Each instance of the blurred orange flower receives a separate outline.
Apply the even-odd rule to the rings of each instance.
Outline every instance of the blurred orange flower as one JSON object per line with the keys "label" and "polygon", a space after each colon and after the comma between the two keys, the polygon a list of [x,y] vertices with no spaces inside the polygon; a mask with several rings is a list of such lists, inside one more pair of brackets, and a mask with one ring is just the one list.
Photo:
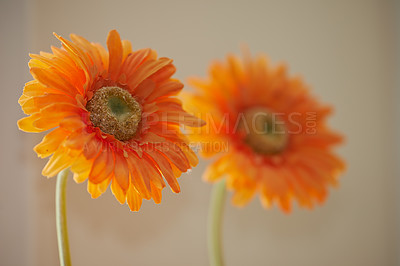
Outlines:
{"label": "blurred orange flower", "polygon": [[31,73],[35,80],[27,83],[19,100],[22,109],[28,116],[18,121],[18,125],[21,130],[29,132],[42,132],[53,128],[34,149],[40,158],[52,156],[43,170],[42,174],[48,177],[54,176],[62,170],[69,167],[74,174],[74,179],[78,184],[88,179],[88,190],[93,198],[100,196],[111,183],[111,190],[121,204],[127,203],[132,211],[139,211],[143,199],[152,199],[159,204],[161,200],[161,190],[166,186],[163,177],[175,193],[181,192],[176,178],[198,163],[197,157],[189,147],[187,141],[180,131],[180,125],[201,126],[204,122],[185,112],[179,100],[174,97],[184,87],[179,81],[171,78],[176,70],[170,58],[157,58],[157,53],[151,49],[133,50],[129,41],[122,40],[115,29],[109,33],[107,41],[108,51],[99,44],[90,42],[79,36],[72,34],[70,41],[56,35],[63,45],[61,49],[52,47],[52,53],[33,54],[29,63]]}
{"label": "blurred orange flower", "polygon": [[331,152],[332,147],[342,142],[342,137],[329,129],[326,124],[326,120],[333,108],[321,104],[310,94],[307,87],[300,78],[289,77],[285,65],[270,67],[268,61],[264,55],[252,58],[247,54],[243,61],[233,55],[229,55],[226,62],[214,62],[209,69],[210,77],[205,80],[193,78],[189,81],[197,91],[189,95],[186,107],[206,121],[208,126],[193,130],[191,136],[194,141],[201,143],[200,151],[203,156],[218,158],[208,168],[204,175],[205,180],[213,182],[226,176],[227,188],[235,191],[231,202],[240,207],[249,202],[255,194],[259,193],[263,207],[269,207],[276,201],[285,212],[291,211],[291,199],[297,200],[300,206],[312,208],[315,202],[323,202],[327,195],[328,186],[337,184],[339,174],[344,170],[345,166],[343,161]]}

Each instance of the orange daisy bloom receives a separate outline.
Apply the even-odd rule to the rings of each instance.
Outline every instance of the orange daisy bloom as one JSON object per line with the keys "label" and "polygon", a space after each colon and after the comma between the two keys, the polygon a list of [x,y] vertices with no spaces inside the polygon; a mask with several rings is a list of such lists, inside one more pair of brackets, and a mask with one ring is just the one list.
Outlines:
{"label": "orange daisy bloom", "polygon": [[93,199],[103,194],[111,182],[111,190],[121,204],[127,203],[132,211],[139,211],[143,199],[152,199],[157,203],[161,203],[161,190],[166,186],[164,178],[175,193],[181,192],[177,179],[181,174],[197,164],[198,160],[180,130],[180,126],[201,126],[204,122],[185,112],[179,100],[173,96],[179,93],[183,87],[182,83],[171,77],[176,70],[170,58],[157,58],[157,53],[151,49],[133,50],[129,41],[122,40],[115,29],[109,33],[107,40],[108,51],[99,44],[90,42],[79,36],[71,34],[71,42],[55,34],[62,44],[62,49],[52,47],[52,53],[33,54],[29,63],[31,73],[34,79],[26,84],[22,95],[19,100],[22,109],[28,116],[18,121],[19,129],[28,132],[42,132],[53,128],[34,149],[38,156],[43,158],[52,155],[42,172],[44,176],[51,177],[57,175],[61,170],[70,167],[75,181],[80,183],[88,179],[87,188]]}
{"label": "orange daisy bloom", "polygon": [[284,211],[290,211],[292,198],[297,200],[300,206],[312,208],[315,202],[323,202],[326,197],[328,185],[337,185],[338,176],[345,168],[344,162],[330,151],[333,146],[342,142],[342,137],[330,130],[326,124],[326,119],[333,109],[321,104],[310,94],[307,87],[300,78],[289,77],[285,65],[270,67],[265,56],[259,56],[254,59],[247,55],[243,61],[230,54],[225,62],[214,62],[209,69],[210,79],[204,80],[191,78],[190,82],[197,91],[189,96],[187,107],[204,119],[208,126],[193,131],[191,135],[193,140],[201,143],[201,154],[205,157],[218,157],[209,167],[204,174],[205,180],[212,182],[226,176],[227,188],[234,191],[232,201],[234,205],[242,206],[249,202],[255,194],[259,193],[263,207],[269,207],[276,201]]}

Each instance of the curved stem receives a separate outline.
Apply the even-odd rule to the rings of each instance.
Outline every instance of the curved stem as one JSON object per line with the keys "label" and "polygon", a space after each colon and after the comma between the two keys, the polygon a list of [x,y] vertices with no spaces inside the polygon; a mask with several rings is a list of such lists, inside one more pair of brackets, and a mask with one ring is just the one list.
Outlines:
{"label": "curved stem", "polygon": [[57,234],[59,254],[60,264],[62,266],[70,266],[71,264],[69,246],[67,225],[66,206],[66,186],[69,169],[64,169],[59,173],[57,177],[56,190],[56,220]]}
{"label": "curved stem", "polygon": [[225,190],[226,182],[224,178],[223,180],[218,183],[214,185],[209,209],[208,224],[208,249],[210,265],[213,266],[223,266],[224,264],[223,260],[222,243],[222,230],[221,232],[222,224],[223,212],[225,201],[226,188]]}

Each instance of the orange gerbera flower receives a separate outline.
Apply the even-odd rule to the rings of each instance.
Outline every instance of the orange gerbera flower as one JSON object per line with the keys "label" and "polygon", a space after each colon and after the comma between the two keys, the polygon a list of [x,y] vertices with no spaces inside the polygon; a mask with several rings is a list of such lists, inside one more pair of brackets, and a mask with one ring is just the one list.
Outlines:
{"label": "orange gerbera flower", "polygon": [[210,68],[210,78],[206,80],[192,79],[191,84],[197,89],[196,93],[189,95],[188,107],[206,120],[208,126],[192,132],[193,140],[201,142],[201,154],[207,157],[216,156],[217,160],[210,165],[204,175],[204,179],[213,182],[227,175],[227,188],[234,191],[232,202],[238,206],[243,206],[258,192],[263,206],[268,207],[276,201],[284,211],[290,211],[292,199],[298,200],[299,205],[312,208],[315,201],[322,202],[326,198],[328,185],[337,185],[338,174],[345,169],[344,163],[330,151],[333,146],[342,142],[342,137],[330,130],[326,124],[326,119],[333,108],[322,105],[310,95],[307,87],[300,78],[289,78],[285,65],[270,67],[265,56],[260,56],[254,59],[247,55],[242,63],[237,57],[229,55],[226,63],[218,62],[213,63]]}
{"label": "orange gerbera flower", "polygon": [[18,121],[19,129],[29,132],[42,132],[54,128],[34,149],[40,158],[52,156],[43,170],[42,174],[48,177],[54,176],[68,166],[74,174],[74,179],[78,184],[88,179],[88,190],[93,198],[100,196],[107,188],[110,183],[112,192],[121,204],[127,203],[132,211],[139,211],[143,199],[153,198],[154,202],[161,203],[161,190],[166,186],[163,177],[174,192],[178,193],[180,188],[176,178],[198,163],[197,157],[189,147],[187,141],[180,131],[180,125],[201,126],[204,122],[188,114],[182,109],[181,102],[173,96],[179,93],[184,86],[179,81],[171,78],[176,70],[170,58],[157,58],[157,53],[150,49],[133,51],[129,41],[121,41],[119,34],[114,30],[109,33],[107,41],[108,52],[99,44],[90,42],[79,36],[71,34],[72,42],[55,34],[62,44],[62,49],[52,47],[53,53],[43,53],[32,55],[29,64],[34,80],[27,83],[19,102],[23,110],[28,116]]}

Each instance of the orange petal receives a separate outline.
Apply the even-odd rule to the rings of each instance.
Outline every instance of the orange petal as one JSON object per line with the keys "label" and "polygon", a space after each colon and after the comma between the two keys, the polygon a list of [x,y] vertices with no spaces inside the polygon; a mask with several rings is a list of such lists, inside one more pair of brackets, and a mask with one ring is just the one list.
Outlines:
{"label": "orange petal", "polygon": [[241,207],[245,206],[253,197],[255,193],[255,187],[251,187],[253,188],[242,188],[235,190],[235,191],[232,198],[232,204]]}
{"label": "orange petal", "polygon": [[100,54],[96,48],[88,41],[84,38],[80,36],[73,34],[70,35],[72,41],[77,45],[79,45],[84,51],[88,53],[90,57],[93,61],[95,66],[96,66],[98,72],[101,72],[105,69],[102,63],[102,60]]}
{"label": "orange petal", "polygon": [[123,60],[125,60],[128,55],[132,53],[132,45],[130,41],[126,40],[122,40],[123,56]]}
{"label": "orange petal", "polygon": [[173,192],[178,193],[180,192],[180,186],[175,177],[170,164],[168,160],[158,151],[154,149],[149,149],[149,150],[145,152],[150,156],[157,165],[164,178],[165,178]]}
{"label": "orange petal", "polygon": [[155,88],[156,87],[156,83],[152,80],[150,79],[146,79],[137,86],[134,92],[135,96],[139,98],[140,99],[146,99],[152,92]]}
{"label": "orange petal", "polygon": [[52,177],[56,175],[62,170],[70,166],[73,162],[73,158],[70,157],[67,153],[66,149],[60,147],[53,155],[45,166],[42,171],[42,175],[49,177]]}
{"label": "orange petal", "polygon": [[148,179],[144,179],[146,175],[141,173],[147,171],[141,164],[139,159],[135,155],[131,153],[128,157],[127,160],[129,168],[131,184],[133,185],[143,198],[148,199],[152,198],[151,197],[150,192],[151,188],[150,186],[150,182]]}
{"label": "orange petal", "polygon": [[26,83],[23,92],[23,94],[27,96],[36,96],[43,95],[46,91],[45,92],[46,87],[45,87],[40,83],[36,80],[32,80],[32,81]]}
{"label": "orange petal", "polygon": [[104,183],[96,184],[91,183],[93,182],[88,181],[87,189],[89,193],[93,199],[97,198],[102,195],[105,191],[109,183],[108,184],[108,180],[104,180],[106,181]]}
{"label": "orange petal", "polygon": [[82,155],[78,156],[77,157],[71,166],[71,170],[74,174],[73,177],[76,183],[81,183],[85,181],[88,178],[92,164],[93,164],[93,160],[88,160]]}
{"label": "orange petal", "polygon": [[93,43],[92,45],[96,48],[97,51],[100,56],[102,63],[103,68],[106,69],[108,68],[109,62],[109,55],[107,51],[102,45],[97,43]]}
{"label": "orange petal", "polygon": [[171,167],[175,177],[178,178],[182,175],[182,172],[173,164],[171,164]]}
{"label": "orange petal", "polygon": [[188,160],[185,155],[182,151],[179,146],[170,142],[166,142],[159,145],[157,145],[156,149],[157,149],[167,157],[181,172],[186,172],[190,167],[189,161]]}
{"label": "orange petal", "polygon": [[93,135],[91,135],[92,137],[86,140],[86,145],[84,145],[83,152],[84,156],[89,160],[94,158],[101,152],[102,146],[101,142],[97,140],[97,138]]}
{"label": "orange petal", "polygon": [[114,171],[115,179],[118,183],[121,188],[125,191],[129,188],[129,171],[127,162],[124,156],[117,152],[114,153],[115,157],[115,166]]}
{"label": "orange petal", "polygon": [[37,80],[42,84],[50,88],[58,90],[70,95],[73,96],[79,93],[73,85],[62,75],[53,69],[31,68],[30,71],[33,77]]}
{"label": "orange petal", "polygon": [[128,55],[123,64],[121,68],[122,73],[124,73],[128,79],[132,76],[137,68],[146,58],[149,54],[151,50],[151,49],[146,48],[148,49],[142,49],[134,52]]}
{"label": "orange petal", "polygon": [[[41,52],[41,55],[30,54],[32,59],[29,63],[30,68],[46,68],[53,69],[54,74],[62,77],[76,87],[78,91],[83,92],[83,87],[86,80],[84,75],[82,75],[82,70],[76,67],[76,63],[71,63],[70,60],[65,60],[65,58],[57,56],[52,54],[48,54]],[[36,63],[40,61],[40,64]]]}
{"label": "orange petal", "polygon": [[164,98],[166,97],[159,99],[156,103],[160,111],[161,112],[165,112],[170,111],[174,112],[175,111],[181,112],[185,112],[182,107],[182,103],[179,99],[171,98]]}
{"label": "orange petal", "polygon": [[260,193],[260,199],[262,206],[266,209],[270,208],[272,205],[272,196],[269,194],[265,188],[266,187],[262,187]]}
{"label": "orange petal", "polygon": [[148,96],[147,101],[151,102],[159,97],[164,96],[170,96],[178,94],[183,88],[184,86],[181,82],[174,80],[168,80],[161,85],[155,89],[154,89],[152,93]]}
{"label": "orange petal", "polygon": [[311,208],[313,206],[310,195],[307,194],[307,188],[303,185],[305,184],[300,181],[301,177],[293,170],[295,169],[288,169],[287,168],[285,177],[287,178],[290,187],[293,192],[294,195],[298,200],[300,206],[305,207]]}
{"label": "orange petal", "polygon": [[289,189],[289,185],[288,182],[282,174],[279,168],[273,168],[265,166],[259,171],[259,172],[262,178],[262,183],[264,187],[266,193],[269,194],[272,199],[282,198],[287,196],[287,193]]}
{"label": "orange petal", "polygon": [[44,130],[52,129],[53,128],[59,126],[59,121],[60,123],[61,118],[52,117],[50,118],[41,116],[40,118],[33,122],[33,125],[37,128]]}
{"label": "orange petal", "polygon": [[198,118],[183,111],[168,111],[170,112],[157,113],[159,117],[159,121],[163,121],[171,123],[185,125],[191,127],[201,127],[205,125],[205,122],[201,119]]}
{"label": "orange petal", "polygon": [[147,154],[143,154],[143,156],[141,162],[146,170],[147,176],[147,177],[157,188],[161,189],[165,187],[166,186],[164,181],[161,176],[161,175],[154,162],[149,158]]}
{"label": "orange petal", "polygon": [[203,180],[214,182],[218,180],[223,177],[223,175],[227,173],[227,171],[229,168],[230,157],[224,156],[215,161],[210,165],[209,165],[203,175]]}
{"label": "orange petal", "polygon": [[[50,66],[45,62],[41,60],[35,59],[31,59],[28,63],[29,68],[44,68],[42,69],[50,68]],[[37,55],[31,54],[29,55],[33,58],[35,56],[39,56]]]}
{"label": "orange petal", "polygon": [[176,72],[176,69],[174,65],[173,64],[169,64],[150,76],[150,79],[157,83],[167,80]]}
{"label": "orange petal", "polygon": [[[86,77],[84,71],[80,68],[76,66],[80,66],[79,65],[75,60],[76,54],[70,55],[74,52],[68,51],[62,47],[62,48],[51,46],[51,49],[54,55],[50,54],[50,57],[54,59],[56,58],[60,60],[64,66],[68,68],[69,71],[73,70],[72,72],[76,71],[76,74],[78,74],[81,81],[84,82],[86,81]],[[40,52],[41,55],[44,56],[48,57],[46,53]]]}
{"label": "orange petal", "polygon": [[34,97],[28,97],[22,94],[18,101],[19,105],[20,103],[21,108],[25,114],[32,114],[40,111],[40,109],[36,107]]}
{"label": "orange petal", "polygon": [[101,192],[99,193],[104,193],[107,189],[111,181],[111,178],[108,178],[106,179],[102,182],[98,184],[98,190]]}
{"label": "orange petal", "polygon": [[57,126],[62,119],[66,117],[71,116],[79,115],[81,109],[79,108],[75,105],[67,103],[54,103],[46,106],[45,108],[41,109],[40,114],[41,117],[34,124],[35,126],[39,128],[46,128],[48,129],[55,126],[51,125],[46,125],[46,120],[53,122],[58,121]]}
{"label": "orange petal", "polygon": [[108,70],[109,74],[112,79],[116,79],[119,72],[119,69],[121,65],[123,56],[123,50],[121,41],[120,36],[116,30],[111,30],[107,38],[107,45],[109,52],[109,66]]}
{"label": "orange petal", "polygon": [[126,201],[126,193],[119,185],[115,178],[113,178],[111,184],[111,190],[113,194],[120,203],[120,204],[124,204]]}
{"label": "orange petal", "polygon": [[157,204],[161,203],[162,196],[161,189],[157,188],[151,181],[151,191],[152,197],[155,203]]}
{"label": "orange petal", "polygon": [[71,132],[76,130],[81,129],[87,125],[83,122],[81,117],[76,115],[74,116],[65,117],[60,123],[60,127]]}
{"label": "orange petal", "polygon": [[94,161],[90,173],[89,180],[93,183],[97,184],[102,182],[107,178],[108,178],[113,171],[114,169],[115,163],[114,154],[112,150],[107,148],[108,147],[104,147],[103,149]]}
{"label": "orange petal", "polygon": [[85,71],[85,74],[88,81],[88,79],[89,67],[91,63],[91,62],[86,53],[83,52],[78,46],[73,43],[54,33],[53,33],[62,43],[62,45],[69,54],[71,58],[77,65],[81,67],[81,69]]}
{"label": "orange petal", "polygon": [[56,128],[51,132],[46,135],[41,142],[34,147],[34,151],[38,154],[39,157],[44,158],[50,155],[56,151],[68,135],[68,132],[60,128]]}
{"label": "orange petal", "polygon": [[289,197],[288,196],[284,196],[279,198],[279,205],[284,212],[286,213],[290,213],[291,209],[291,202]]}
{"label": "orange petal", "polygon": [[90,193],[92,198],[97,198],[103,194],[106,190],[111,180],[110,179],[107,179],[102,182],[103,183],[95,184],[91,183],[93,182],[88,181],[87,189],[89,193]]}
{"label": "orange petal", "polygon": [[24,110],[23,105],[29,100],[33,98],[30,96],[29,96],[22,94],[18,100],[18,102],[25,114],[28,114],[26,110]]}
{"label": "orange petal", "polygon": [[136,87],[147,78],[159,70],[168,65],[172,62],[172,60],[167,58],[161,58],[157,60],[150,60],[145,62],[141,65],[138,68],[135,72],[135,74],[130,77],[127,82],[131,89],[135,90]]}
{"label": "orange petal", "polygon": [[66,95],[58,94],[47,93],[44,95],[33,97],[28,100],[24,101],[24,102],[21,106],[23,110],[26,114],[31,114],[39,111],[49,105],[55,103],[65,103],[74,104],[76,103],[75,99],[72,98]]}
{"label": "orange petal", "polygon": [[89,194],[90,194],[93,199],[94,199],[100,196],[100,194],[98,190],[98,185],[94,184],[89,181],[87,183],[87,190]]}
{"label": "orange petal", "polygon": [[191,166],[197,166],[199,160],[197,156],[194,152],[187,144],[183,143],[181,144],[183,145],[179,145],[183,152],[186,156],[188,159]]}
{"label": "orange petal", "polygon": [[131,211],[135,211],[135,212],[139,211],[142,203],[142,197],[140,196],[136,190],[133,185],[130,185],[126,196],[128,205],[129,205]]}
{"label": "orange petal", "polygon": [[142,144],[151,143],[160,143],[165,142],[165,138],[162,137],[151,132],[152,131],[147,131],[149,132],[144,133],[140,140]]}
{"label": "orange petal", "polygon": [[36,80],[32,80],[32,81],[26,83],[22,94],[28,97],[41,96],[47,94],[45,93],[59,94],[64,95],[67,97],[65,93],[59,90],[48,88],[43,85]]}
{"label": "orange petal", "polygon": [[323,184],[322,185],[322,180],[315,179],[313,176],[313,173],[309,171],[306,167],[300,166],[298,166],[291,171],[294,171],[299,177],[298,182],[300,182],[305,188],[306,186],[309,193],[312,197],[321,198],[323,198],[326,194],[327,193],[325,188]]}
{"label": "orange petal", "polygon": [[36,127],[34,124],[41,116],[39,113],[35,113],[30,116],[22,118],[23,119],[18,120],[18,128],[23,131],[28,132],[42,132],[48,130]]}
{"label": "orange petal", "polygon": [[91,139],[94,135],[96,133],[88,133],[84,131],[80,130],[77,130],[69,135],[65,141],[64,146],[74,150],[83,150],[87,143],[89,139]]}

